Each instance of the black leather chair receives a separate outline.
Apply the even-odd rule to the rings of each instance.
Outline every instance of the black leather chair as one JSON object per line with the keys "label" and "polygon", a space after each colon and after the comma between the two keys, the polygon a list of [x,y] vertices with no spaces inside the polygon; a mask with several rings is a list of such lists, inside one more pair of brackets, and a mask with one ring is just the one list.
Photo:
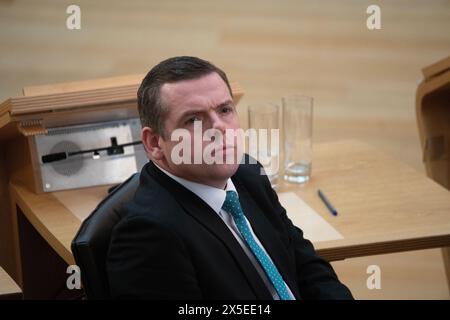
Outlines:
{"label": "black leather chair", "polygon": [[87,219],[83,222],[72,243],[71,247],[75,260],[81,271],[81,278],[87,299],[110,299],[110,294],[106,270],[106,258],[113,228],[121,219],[121,209],[124,204],[133,198],[139,183],[139,172],[129,178],[124,182],[113,189],[109,194],[96,208]]}

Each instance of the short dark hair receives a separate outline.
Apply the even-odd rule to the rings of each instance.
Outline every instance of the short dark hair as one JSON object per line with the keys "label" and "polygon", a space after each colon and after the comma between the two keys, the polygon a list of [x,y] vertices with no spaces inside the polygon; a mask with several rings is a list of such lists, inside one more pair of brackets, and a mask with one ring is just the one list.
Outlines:
{"label": "short dark hair", "polygon": [[172,83],[185,80],[196,79],[214,72],[220,76],[226,84],[232,97],[232,91],[226,75],[222,70],[211,63],[196,57],[184,56],[170,58],[161,62],[151,69],[142,81],[137,93],[138,105],[138,109],[142,127],[149,127],[159,134],[165,136],[164,123],[168,110],[167,106],[163,105],[160,94],[160,89],[164,83]]}

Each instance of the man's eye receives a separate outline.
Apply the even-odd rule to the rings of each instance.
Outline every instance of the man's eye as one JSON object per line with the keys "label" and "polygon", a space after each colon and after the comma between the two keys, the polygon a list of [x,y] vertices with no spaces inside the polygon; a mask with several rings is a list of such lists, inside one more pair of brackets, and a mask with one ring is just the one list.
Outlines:
{"label": "man's eye", "polygon": [[197,116],[191,116],[193,117],[189,117],[185,122],[185,124],[192,124],[197,121],[198,121],[202,120]]}
{"label": "man's eye", "polygon": [[226,114],[232,111],[232,107],[228,106],[225,106],[221,108],[220,111],[221,113]]}

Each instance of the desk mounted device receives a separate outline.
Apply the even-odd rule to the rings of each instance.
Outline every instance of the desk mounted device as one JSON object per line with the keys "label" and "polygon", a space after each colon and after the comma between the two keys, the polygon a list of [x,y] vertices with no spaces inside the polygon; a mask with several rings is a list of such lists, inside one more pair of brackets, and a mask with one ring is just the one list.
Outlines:
{"label": "desk mounted device", "polygon": [[120,183],[128,178],[132,174],[140,170],[144,164],[148,161],[143,147],[140,141],[140,123],[138,118],[52,128],[48,128],[47,134],[36,135],[33,137],[36,150],[36,155],[42,183],[42,190],[46,192],[109,184]]}

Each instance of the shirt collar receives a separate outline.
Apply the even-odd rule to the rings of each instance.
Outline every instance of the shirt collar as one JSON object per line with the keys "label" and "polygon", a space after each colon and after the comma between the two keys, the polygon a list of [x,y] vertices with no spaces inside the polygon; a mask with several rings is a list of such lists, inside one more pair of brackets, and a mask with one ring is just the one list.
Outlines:
{"label": "shirt collar", "polygon": [[233,191],[237,193],[235,186],[230,178],[228,178],[225,189],[221,189],[203,184],[195,182],[176,176],[160,167],[154,162],[155,166],[168,176],[176,181],[195,194],[211,207],[215,212],[219,214],[225,200],[227,191]]}

